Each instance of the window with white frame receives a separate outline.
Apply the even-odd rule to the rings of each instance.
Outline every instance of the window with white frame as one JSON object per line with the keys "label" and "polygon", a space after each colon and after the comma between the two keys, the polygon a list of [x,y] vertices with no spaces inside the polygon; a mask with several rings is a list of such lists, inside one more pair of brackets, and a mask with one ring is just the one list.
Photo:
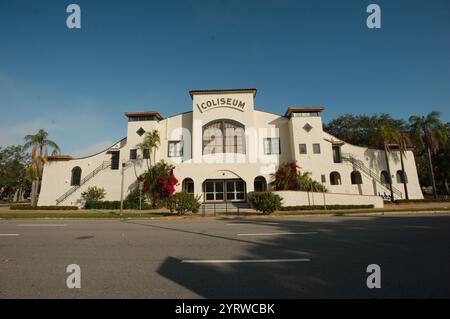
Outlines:
{"label": "window with white frame", "polygon": [[278,137],[274,137],[276,138],[265,138],[264,141],[264,154],[268,155],[273,154],[279,154],[281,153],[280,148],[280,138]]}
{"label": "window with white frame", "polygon": [[182,141],[169,141],[168,146],[168,157],[179,157],[183,156],[183,145]]}

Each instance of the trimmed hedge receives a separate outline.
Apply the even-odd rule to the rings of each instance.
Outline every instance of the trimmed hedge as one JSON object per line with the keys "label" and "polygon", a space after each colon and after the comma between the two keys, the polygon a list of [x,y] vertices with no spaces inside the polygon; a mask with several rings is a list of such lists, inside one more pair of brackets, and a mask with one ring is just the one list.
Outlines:
{"label": "trimmed hedge", "polygon": [[406,199],[399,200],[395,200],[394,203],[396,204],[400,204],[417,203],[424,203],[443,202],[450,202],[450,199],[442,199],[426,198],[424,199],[410,199],[406,200]]}
{"label": "trimmed hedge", "polygon": [[[305,206],[289,206],[283,207],[282,206],[281,211],[293,211],[312,210],[325,210],[324,206],[322,205],[307,205]],[[330,210],[349,209],[367,209],[374,208],[374,205],[370,204],[372,205],[326,205],[326,210]]]}
{"label": "trimmed hedge", "polygon": [[38,206],[34,207],[29,204],[14,204],[16,205],[11,205],[10,208],[12,210],[78,210],[78,207],[76,206]]}
{"label": "trimmed hedge", "polygon": [[[120,209],[120,201],[87,201],[85,204],[85,209],[109,209],[113,210]],[[124,201],[123,204],[123,208],[126,209],[139,209],[139,203],[137,202]],[[149,209],[149,205],[147,203],[143,202],[142,203],[142,209]]]}

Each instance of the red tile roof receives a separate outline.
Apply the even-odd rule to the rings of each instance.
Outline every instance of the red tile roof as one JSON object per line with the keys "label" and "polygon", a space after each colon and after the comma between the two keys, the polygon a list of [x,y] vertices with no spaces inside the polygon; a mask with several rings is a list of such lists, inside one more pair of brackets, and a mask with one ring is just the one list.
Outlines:
{"label": "red tile roof", "polygon": [[159,112],[155,111],[144,111],[140,112],[127,112],[126,111],[125,116],[129,117],[133,116],[134,117],[140,117],[151,116],[155,116],[160,120],[164,119],[163,118],[163,117]]}

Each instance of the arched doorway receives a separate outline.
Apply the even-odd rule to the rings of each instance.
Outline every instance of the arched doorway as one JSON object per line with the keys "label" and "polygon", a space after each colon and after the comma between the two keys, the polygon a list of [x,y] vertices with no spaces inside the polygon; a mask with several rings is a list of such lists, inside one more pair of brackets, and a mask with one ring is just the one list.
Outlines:
{"label": "arched doorway", "polygon": [[73,168],[71,174],[71,186],[80,186],[81,180],[81,173],[82,171],[80,167],[77,166]]}
{"label": "arched doorway", "polygon": [[259,176],[254,179],[254,191],[257,192],[262,192],[267,191],[267,184],[266,180],[263,176]]}
{"label": "arched doorway", "polygon": [[182,183],[182,191],[185,192],[193,194],[194,192],[194,181],[190,178],[185,178]]}
{"label": "arched doorway", "polygon": [[341,177],[339,173],[339,172],[334,171],[330,173],[330,184],[333,185],[341,185]]}

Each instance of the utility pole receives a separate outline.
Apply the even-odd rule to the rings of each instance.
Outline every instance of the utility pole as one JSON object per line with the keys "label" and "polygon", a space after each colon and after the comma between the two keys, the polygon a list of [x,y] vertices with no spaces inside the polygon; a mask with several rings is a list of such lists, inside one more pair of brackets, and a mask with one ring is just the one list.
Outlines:
{"label": "utility pole", "polygon": [[121,182],[120,199],[120,215],[124,214],[123,213],[123,197],[124,179],[124,173],[126,165],[125,161],[122,161],[121,178]]}

